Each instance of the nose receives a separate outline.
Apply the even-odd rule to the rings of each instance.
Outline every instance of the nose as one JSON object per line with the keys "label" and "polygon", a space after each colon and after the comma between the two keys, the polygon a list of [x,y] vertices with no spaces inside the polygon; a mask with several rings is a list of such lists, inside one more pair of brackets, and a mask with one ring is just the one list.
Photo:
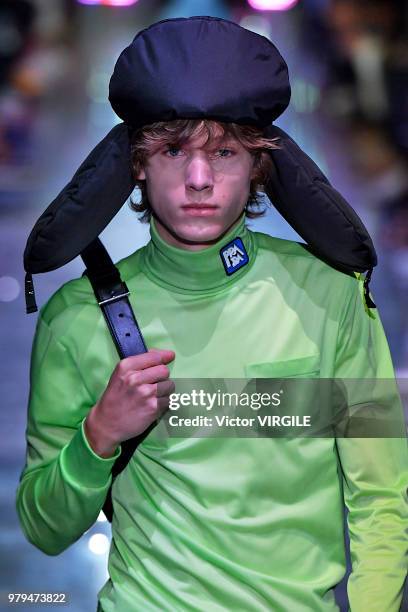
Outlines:
{"label": "nose", "polygon": [[205,153],[199,154],[192,154],[185,170],[185,185],[187,190],[198,191],[203,191],[207,189],[212,189],[214,184],[213,168]]}

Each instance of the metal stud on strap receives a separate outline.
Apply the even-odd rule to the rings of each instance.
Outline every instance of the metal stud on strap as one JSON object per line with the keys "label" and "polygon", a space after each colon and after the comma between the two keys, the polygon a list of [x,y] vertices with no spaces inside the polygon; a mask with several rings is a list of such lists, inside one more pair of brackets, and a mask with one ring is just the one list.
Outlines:
{"label": "metal stud on strap", "polygon": [[103,305],[114,302],[122,298],[126,297],[130,295],[130,293],[129,291],[116,296],[114,296],[112,297],[98,302],[98,305],[102,306]]}

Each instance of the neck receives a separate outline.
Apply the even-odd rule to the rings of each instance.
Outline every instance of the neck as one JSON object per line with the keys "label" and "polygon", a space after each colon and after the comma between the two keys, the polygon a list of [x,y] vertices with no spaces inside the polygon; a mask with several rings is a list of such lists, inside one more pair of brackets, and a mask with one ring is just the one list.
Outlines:
{"label": "neck", "polygon": [[242,217],[242,211],[237,218],[219,235],[215,238],[211,240],[200,242],[194,241],[190,241],[181,237],[176,234],[155,215],[154,215],[154,225],[159,236],[170,245],[182,249],[189,251],[199,251],[208,248],[222,240],[224,236],[239,225]]}
{"label": "neck", "polygon": [[227,232],[210,244],[206,243],[199,249],[192,250],[183,246],[171,244],[160,234],[156,219],[152,216],[150,222],[151,241],[142,249],[141,260],[142,271],[156,284],[177,292],[195,294],[216,292],[231,285],[248,272],[254,262],[257,248],[257,244],[253,234],[245,225],[245,216],[243,212],[239,219],[233,223]]}

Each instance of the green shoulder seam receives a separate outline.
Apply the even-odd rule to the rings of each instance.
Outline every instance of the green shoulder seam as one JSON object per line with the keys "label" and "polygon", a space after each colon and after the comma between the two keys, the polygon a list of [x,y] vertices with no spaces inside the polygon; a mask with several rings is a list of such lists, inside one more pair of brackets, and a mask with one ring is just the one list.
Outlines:
{"label": "green shoulder seam", "polygon": [[314,258],[315,256],[307,250],[307,245],[303,243],[292,240],[276,237],[260,232],[255,232],[259,247],[269,250],[287,255],[302,256],[310,258]]}

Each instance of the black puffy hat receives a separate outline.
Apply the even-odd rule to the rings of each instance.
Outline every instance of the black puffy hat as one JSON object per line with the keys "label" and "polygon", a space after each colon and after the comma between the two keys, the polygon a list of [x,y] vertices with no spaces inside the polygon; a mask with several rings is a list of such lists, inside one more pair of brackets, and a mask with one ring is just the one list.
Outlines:
{"label": "black puffy hat", "polygon": [[[280,149],[267,150],[273,159],[277,173],[265,186],[265,192],[282,215],[306,242],[309,249],[332,266],[346,272],[362,272],[368,270],[367,282],[377,259],[371,239],[359,216],[333,187],[317,166],[284,131],[271,123],[289,106],[290,88],[287,65],[277,49],[269,40],[228,20],[207,16],[162,20],[139,32],[129,46],[119,55],[109,86],[109,99],[113,109],[124,122],[115,126],[90,153],[69,182],[39,218],[29,236],[24,254],[27,311],[35,311],[31,274],[53,270],[67,263],[79,255],[95,240],[127,200],[135,185],[131,170],[130,139],[133,130],[157,121],[204,118],[264,128],[264,137],[279,137]],[[370,304],[367,283],[365,296]]]}

